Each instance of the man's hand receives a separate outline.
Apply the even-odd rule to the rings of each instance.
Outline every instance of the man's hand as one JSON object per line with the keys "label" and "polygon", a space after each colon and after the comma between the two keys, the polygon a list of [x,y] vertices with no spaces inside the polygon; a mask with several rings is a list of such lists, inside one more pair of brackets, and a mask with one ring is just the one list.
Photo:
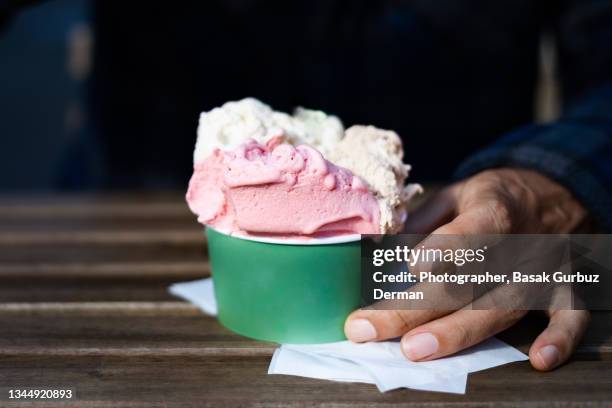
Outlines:
{"label": "man's hand", "polygon": [[[534,171],[508,168],[485,171],[445,189],[430,202],[409,217],[408,232],[458,235],[527,233],[566,233],[574,231],[584,223],[587,217],[586,211],[565,188],[548,178]],[[419,310],[357,310],[348,317],[345,326],[345,333],[350,340],[359,342],[390,339],[401,336],[401,347],[407,358],[414,361],[430,360],[452,354],[473,345],[510,327],[525,315],[527,311],[515,310],[462,310],[455,311]],[[589,319],[589,312],[580,310],[549,310],[550,323],[532,344],[529,354],[531,363],[535,369],[545,371],[555,368],[569,358],[586,329]]]}

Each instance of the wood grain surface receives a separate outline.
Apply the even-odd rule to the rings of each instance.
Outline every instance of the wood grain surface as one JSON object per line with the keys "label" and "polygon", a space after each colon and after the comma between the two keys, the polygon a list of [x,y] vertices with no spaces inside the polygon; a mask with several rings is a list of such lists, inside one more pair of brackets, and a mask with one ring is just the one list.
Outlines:
{"label": "wood grain surface", "polygon": [[[162,193],[158,194],[127,194],[0,197],[0,387],[68,387],[76,389],[77,399],[62,405],[77,407],[168,407],[237,406],[272,407],[467,406],[489,407],[506,406],[612,406],[612,313],[596,312],[589,330],[571,361],[552,373],[537,373],[527,362],[515,363],[470,375],[466,396],[401,390],[380,394],[372,385],[341,383],[267,374],[270,358],[276,346],[235,335],[191,305],[169,295],[166,288],[173,282],[193,280],[210,275],[203,233],[186,207],[180,194]],[[547,324],[544,316],[532,314],[515,326],[500,335],[502,339],[526,352],[533,337]],[[35,407],[58,406],[58,402],[10,402],[3,400],[0,406]]]}

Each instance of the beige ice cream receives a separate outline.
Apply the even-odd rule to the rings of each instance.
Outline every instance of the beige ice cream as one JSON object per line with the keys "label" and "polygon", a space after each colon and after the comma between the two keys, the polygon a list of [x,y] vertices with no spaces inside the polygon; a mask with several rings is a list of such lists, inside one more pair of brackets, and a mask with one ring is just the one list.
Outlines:
{"label": "beige ice cream", "polygon": [[419,184],[409,184],[405,187],[405,182],[409,175],[410,165],[403,163],[403,152],[402,143],[398,135],[392,131],[379,129],[373,126],[360,126],[356,125],[346,130],[344,138],[337,143],[326,158],[335,164],[348,169],[365,180],[378,199],[381,225],[380,230],[384,233],[394,233],[401,230],[407,217],[406,209],[408,201],[413,195],[423,191]]}
{"label": "beige ice cream", "polygon": [[334,164],[346,168],[363,179],[377,199],[380,210],[380,233],[396,233],[402,229],[406,216],[406,207],[411,196],[422,189],[418,184],[405,185],[410,166],[403,163],[403,152],[401,140],[395,132],[378,129],[372,126],[354,126],[345,131],[341,122],[338,118],[319,111],[299,108],[291,115],[273,110],[268,106],[253,98],[247,98],[236,102],[229,102],[220,107],[201,114],[198,129],[198,138],[194,154],[194,164],[198,164],[210,157],[217,148],[226,151],[232,150],[251,138],[263,144],[274,138],[280,138],[294,146],[306,144],[315,148],[328,160]]}

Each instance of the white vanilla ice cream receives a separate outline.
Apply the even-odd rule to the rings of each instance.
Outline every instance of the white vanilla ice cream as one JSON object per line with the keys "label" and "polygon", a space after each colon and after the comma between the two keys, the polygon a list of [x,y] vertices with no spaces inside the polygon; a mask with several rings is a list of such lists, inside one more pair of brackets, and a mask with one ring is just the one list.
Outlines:
{"label": "white vanilla ice cream", "polygon": [[198,137],[194,153],[194,162],[201,161],[210,155],[216,147],[225,150],[232,150],[247,139],[251,138],[263,144],[271,138],[281,136],[292,145],[307,144],[317,148],[325,157],[344,136],[344,127],[337,117],[328,115],[321,111],[299,108],[291,115],[273,110],[267,105],[254,98],[246,98],[239,101],[225,103],[222,107],[215,108],[208,112],[201,113],[197,132]]}

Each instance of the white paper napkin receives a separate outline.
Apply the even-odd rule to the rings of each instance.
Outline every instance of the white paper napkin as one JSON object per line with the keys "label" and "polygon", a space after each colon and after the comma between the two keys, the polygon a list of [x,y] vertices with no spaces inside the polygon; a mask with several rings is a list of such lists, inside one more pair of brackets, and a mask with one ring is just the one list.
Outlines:
{"label": "white paper napkin", "polygon": [[[358,382],[375,384],[381,392],[384,392],[402,387],[419,390],[455,393],[465,393],[468,372],[448,373],[437,373],[430,369],[422,369],[418,367],[409,367],[399,364],[386,365],[385,359],[363,358],[370,353],[361,349],[357,355],[349,347],[355,343],[346,342],[332,343],[351,350],[352,357],[342,357],[324,354],[301,349],[301,345],[283,345],[275,352],[268,371],[269,374],[281,374],[348,382]],[[385,342],[366,344],[375,346],[368,350],[377,354],[376,346]],[[411,363],[415,365],[420,363]]]}
{"label": "white paper napkin", "polygon": [[174,295],[182,298],[194,304],[207,314],[213,316],[217,316],[217,304],[214,293],[213,281],[212,278],[203,279],[194,281],[172,284],[169,288],[169,292]]}
{"label": "white paper napkin", "polygon": [[[322,344],[302,345],[286,344],[279,347],[274,354],[268,372],[270,374],[283,374],[337,381],[356,382],[375,384],[381,392],[402,388],[465,394],[468,373],[478,371],[512,362],[527,360],[527,356],[518,350],[495,338],[491,338],[475,346],[449,357],[426,362],[411,362],[404,358],[397,341],[389,341],[358,344],[347,341]],[[169,289],[170,293],[190,301],[208,314],[216,316],[217,308],[211,278],[189,282],[173,284]]]}

